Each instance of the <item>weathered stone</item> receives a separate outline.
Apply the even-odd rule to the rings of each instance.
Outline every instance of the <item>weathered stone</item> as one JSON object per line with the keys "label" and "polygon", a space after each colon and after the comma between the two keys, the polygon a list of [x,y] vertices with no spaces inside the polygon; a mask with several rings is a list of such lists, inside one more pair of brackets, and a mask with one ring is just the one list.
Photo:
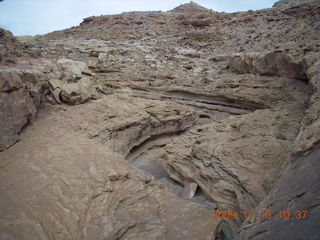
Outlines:
{"label": "weathered stone", "polygon": [[[268,193],[281,173],[281,166],[289,161],[290,150],[289,139],[293,140],[296,134],[290,135],[293,132],[297,133],[302,115],[299,117],[293,115],[279,118],[276,113],[269,110],[260,110],[240,117],[233,117],[226,120],[222,123],[218,122],[208,124],[199,129],[199,133],[195,134],[191,132],[180,137],[166,146],[166,157],[165,168],[170,176],[182,184],[187,184],[191,178],[202,190],[209,199],[218,205],[219,209],[241,211],[254,208]],[[287,123],[289,121],[291,125],[289,130]],[[251,133],[254,128],[254,134]]]}
{"label": "weathered stone", "polygon": [[233,70],[239,73],[251,73],[265,75],[285,76],[287,77],[301,79],[308,79],[301,63],[296,63],[287,55],[281,52],[268,52],[264,54],[259,53],[241,54],[233,55],[235,56],[230,57],[230,65]]}
{"label": "weathered stone", "polygon": [[[248,218],[243,225],[239,232],[239,240],[256,239],[306,239],[318,239],[319,235],[319,224],[318,220],[320,217],[320,201],[319,197],[320,193],[320,180],[319,176],[320,166],[320,150],[318,146],[312,152],[305,156],[297,157],[284,171],[282,176],[268,197],[264,201],[260,203],[258,208],[254,212],[252,219]],[[271,211],[272,217],[268,219],[260,215],[261,211]],[[289,213],[284,214],[286,211]]]}
{"label": "weathered stone", "polygon": [[65,72],[66,76],[72,80],[76,79],[80,79],[82,76],[82,74],[91,75],[93,75],[92,74],[88,67],[86,63],[81,61],[76,61],[69,59],[59,59],[57,62]]}
{"label": "weathered stone", "polygon": [[79,104],[83,103],[89,99],[88,95],[82,91],[81,87],[76,83],[70,83],[68,84],[63,84],[61,88],[61,92],[60,95],[62,100],[67,103],[71,105]]}
{"label": "weathered stone", "polygon": [[[0,239],[70,239],[88,240],[95,239],[126,240],[147,239],[188,240],[235,239],[243,219],[210,219],[212,210],[234,210],[239,215],[244,211],[253,210],[257,212],[273,206],[273,211],[307,207],[313,215],[306,223],[289,221],[284,223],[277,221],[245,222],[240,231],[241,239],[278,238],[286,239],[286,232],[290,230],[290,238],[315,238],[317,202],[317,164],[313,161],[291,157],[298,153],[305,156],[316,148],[319,141],[319,63],[317,66],[319,47],[319,4],[311,5],[309,0],[305,0],[302,5],[285,8],[233,13],[217,13],[201,7],[194,3],[186,4],[168,12],[138,12],[87,18],[80,26],[35,37],[16,37],[0,29],[0,62],[7,65],[0,69],[14,69],[21,78],[21,84],[0,84],[6,91],[0,91],[0,139],[5,149],[20,138],[19,134],[33,116],[30,105],[41,106],[37,120],[21,134],[22,141],[0,153]],[[191,182],[198,184],[197,194],[187,201],[179,197],[183,186]],[[57,106],[60,100],[76,106]],[[188,199],[192,189],[186,187],[185,195]],[[78,106],[87,99],[99,99]],[[303,187],[307,188],[307,193],[295,191]],[[286,165],[290,165],[289,171],[282,172]],[[86,65],[97,74],[89,73]],[[43,91],[46,98],[40,101]]]}
{"label": "weathered stone", "polygon": [[33,84],[37,84],[39,82],[38,73],[37,71],[31,70],[22,70],[21,73],[23,81],[23,82],[27,82]]}
{"label": "weathered stone", "polygon": [[64,83],[64,82],[58,79],[50,79],[49,82],[49,87],[54,90],[54,89],[58,88],[62,88],[62,86]]}
{"label": "weathered stone", "polygon": [[189,183],[187,183],[184,187],[181,193],[181,197],[184,199],[188,199],[186,200],[192,199],[197,189],[197,184],[193,182]]}
{"label": "weathered stone", "polygon": [[25,126],[29,123],[32,122],[36,113],[36,109],[32,100],[27,91],[23,88],[16,90],[9,93],[5,92],[0,92],[0,146],[0,152],[12,145],[20,139],[19,134],[23,128]]}
{"label": "weathered stone", "polygon": [[61,104],[60,93],[61,93],[61,89],[60,88],[56,88],[52,93],[53,97],[58,104]]}
{"label": "weathered stone", "polygon": [[304,152],[315,147],[319,143],[320,139],[320,61],[316,61],[307,71],[313,91],[313,94],[310,99],[309,104],[309,108],[306,110],[305,115],[301,122],[300,131],[293,145],[295,153]]}
{"label": "weathered stone", "polygon": [[15,70],[9,69],[0,69],[0,92],[6,92],[16,90],[22,87],[22,80],[20,74],[20,72]]}
{"label": "weathered stone", "polygon": [[[11,225],[0,224],[0,236],[17,236],[21,239],[46,239],[46,232],[52,232],[54,236],[60,237],[64,239],[164,239],[180,240],[193,239],[205,240],[212,239],[216,227],[220,220],[209,219],[210,212],[199,204],[183,200],[169,193],[162,184],[133,168],[129,167],[123,156],[116,153],[103,143],[88,139],[85,133],[89,130],[100,129],[100,119],[116,114],[119,119],[127,120],[126,114],[133,118],[153,117],[144,111],[145,107],[151,106],[155,102],[150,100],[138,103],[139,107],[128,98],[125,100],[115,95],[108,95],[103,99],[80,106],[75,106],[67,111],[62,111],[57,114],[40,113],[39,120],[31,127],[21,143],[6,151],[1,154],[1,166],[5,166],[5,171],[0,171],[0,178],[5,180],[0,188],[1,197],[0,212],[1,219],[12,219]],[[106,121],[107,124],[114,124],[114,128],[121,132],[121,122],[122,121]],[[162,109],[163,115],[169,106],[163,105],[152,110]],[[83,119],[90,119],[94,120],[86,128]],[[116,102],[123,104],[109,105]],[[195,221],[198,228],[193,228]],[[12,182],[20,183],[12,186]],[[28,148],[28,154],[23,150]]]}

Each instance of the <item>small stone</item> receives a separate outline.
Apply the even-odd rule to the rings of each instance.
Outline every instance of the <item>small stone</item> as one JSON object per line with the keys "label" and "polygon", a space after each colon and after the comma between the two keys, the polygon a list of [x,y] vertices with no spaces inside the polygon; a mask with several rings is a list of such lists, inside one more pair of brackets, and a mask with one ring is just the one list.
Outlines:
{"label": "small stone", "polygon": [[194,182],[190,182],[192,183],[187,183],[184,187],[181,193],[181,197],[184,199],[188,200],[192,199],[197,189],[197,184]]}

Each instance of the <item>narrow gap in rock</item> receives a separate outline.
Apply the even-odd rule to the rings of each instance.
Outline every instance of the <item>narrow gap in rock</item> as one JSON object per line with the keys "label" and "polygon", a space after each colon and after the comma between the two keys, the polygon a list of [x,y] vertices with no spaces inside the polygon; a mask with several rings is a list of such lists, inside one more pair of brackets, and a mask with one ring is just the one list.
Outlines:
{"label": "narrow gap in rock", "polygon": [[204,118],[210,119],[210,116],[202,114],[200,114],[199,117],[201,119],[206,119]]}
{"label": "narrow gap in rock", "polygon": [[[184,187],[184,186],[170,177],[164,167],[164,163],[165,159],[163,158],[164,152],[164,147],[174,138],[180,135],[183,131],[176,133],[167,133],[153,136],[148,139],[139,145],[133,147],[129,154],[127,155],[126,159],[133,164],[133,166],[150,174],[156,179],[160,181],[166,185],[170,191],[179,197],[181,197],[181,193]],[[211,210],[217,209],[216,205],[210,201],[208,199],[204,194],[201,188],[198,185],[196,192],[194,196],[190,201],[198,203],[207,208]]]}

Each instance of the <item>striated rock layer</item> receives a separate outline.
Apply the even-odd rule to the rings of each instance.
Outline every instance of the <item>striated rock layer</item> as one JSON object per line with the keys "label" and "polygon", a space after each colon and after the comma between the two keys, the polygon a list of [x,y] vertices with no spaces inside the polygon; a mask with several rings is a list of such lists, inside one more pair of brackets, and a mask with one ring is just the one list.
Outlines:
{"label": "striated rock layer", "polygon": [[[0,239],[75,239],[117,239],[121,240],[162,239],[172,240],[185,239],[213,240],[232,239],[319,239],[319,202],[320,82],[319,27],[320,6],[318,1],[281,1],[270,9],[226,14],[206,9],[193,2],[178,7],[168,12],[133,12],[110,16],[88,17],[79,26],[41,36],[16,38],[6,30],[0,30]],[[234,218],[214,217],[213,211],[232,211]],[[286,220],[283,211],[288,211],[292,218]]]}

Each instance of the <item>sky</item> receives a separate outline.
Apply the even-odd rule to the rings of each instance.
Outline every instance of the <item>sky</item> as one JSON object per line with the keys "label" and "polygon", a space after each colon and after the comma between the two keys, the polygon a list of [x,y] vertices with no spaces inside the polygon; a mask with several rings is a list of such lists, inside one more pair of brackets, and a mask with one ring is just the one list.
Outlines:
{"label": "sky", "polygon": [[[85,17],[115,14],[131,11],[148,11],[155,10],[168,11],[182,4],[190,2],[189,0],[160,0],[156,1],[148,0],[0,0],[0,27],[11,31],[15,36],[44,34],[50,32],[67,28],[79,25]],[[231,12],[253,10],[269,8],[278,0],[194,0],[194,2],[209,9],[221,12]]]}

